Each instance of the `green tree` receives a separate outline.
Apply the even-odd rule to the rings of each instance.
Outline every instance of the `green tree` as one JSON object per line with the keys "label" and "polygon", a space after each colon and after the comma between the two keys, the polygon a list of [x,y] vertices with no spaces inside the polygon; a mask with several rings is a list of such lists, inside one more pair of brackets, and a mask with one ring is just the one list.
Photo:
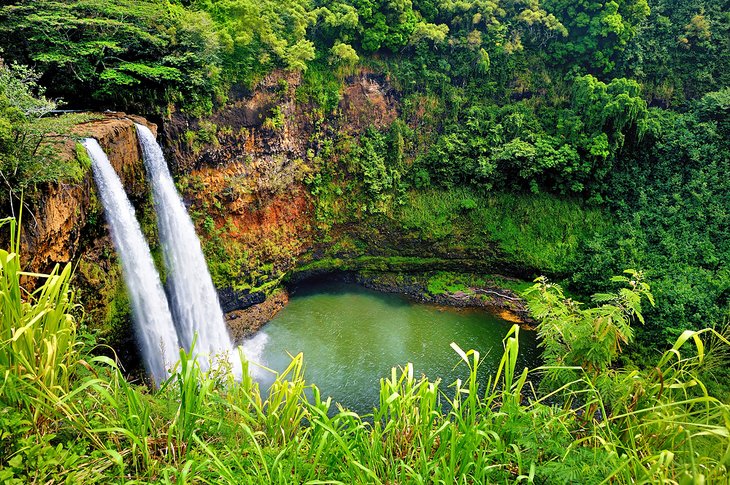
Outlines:
{"label": "green tree", "polygon": [[709,92],[730,85],[730,25],[726,2],[717,2],[706,0],[689,0],[678,2],[671,0],[650,0],[651,14],[626,49],[621,63],[622,75],[631,76],[643,84],[646,95],[654,104],[666,107],[680,106],[687,100],[696,99]]}
{"label": "green tree", "polygon": [[310,2],[302,0],[286,2],[275,0],[196,0],[191,3],[195,8],[205,11],[214,19],[222,47],[222,60],[224,68],[224,75],[228,82],[234,84],[238,83],[251,85],[257,77],[276,67],[284,67],[295,70],[306,70],[306,63],[314,58],[315,50],[313,43],[306,38],[307,29],[316,22],[318,11],[311,8]]}
{"label": "green tree", "polygon": [[[151,107],[161,112],[170,103],[184,101],[186,110],[209,111],[212,106],[218,74],[218,39],[209,16],[202,12],[193,12],[166,0],[104,0],[100,1],[80,0],[62,2],[41,0],[33,2],[16,2],[0,9],[0,42],[8,47],[5,54],[8,59],[19,62],[34,63],[43,74],[43,79],[51,88],[49,94],[66,98],[69,102],[87,107],[89,93],[98,106],[148,111]],[[22,38],[24,42],[14,42]]]}
{"label": "green tree", "polygon": [[635,319],[643,324],[641,300],[646,299],[654,306],[654,299],[641,271],[625,270],[626,276],[614,276],[610,281],[627,285],[616,292],[593,294],[592,299],[598,306],[586,309],[581,308],[581,304],[565,296],[561,287],[541,277],[536,280],[536,284],[526,291],[531,312],[540,322],[538,329],[544,356],[547,366],[557,366],[548,372],[549,378],[558,380],[559,384],[564,384],[566,367],[580,367],[594,378],[605,372],[614,362],[624,347],[632,342],[635,336],[630,323]]}
{"label": "green tree", "polygon": [[84,117],[74,116],[48,117],[44,116],[56,107],[56,103],[44,97],[44,89],[38,85],[39,75],[26,66],[14,65],[8,66],[0,63],[0,178],[4,187],[0,201],[6,202],[20,199],[20,194],[34,188],[41,183],[80,178],[85,170],[75,161],[67,162],[58,158],[58,148],[54,143],[65,141],[64,135],[74,122],[83,121]]}
{"label": "green tree", "polygon": [[587,188],[592,182],[602,180],[612,168],[615,157],[624,146],[628,137],[632,143],[638,141],[652,125],[647,121],[648,110],[646,102],[641,96],[641,86],[635,81],[623,78],[614,79],[607,84],[590,75],[576,78],[573,84],[573,96],[570,110],[563,110],[559,116],[557,129],[559,134],[579,151],[581,163],[568,168],[573,173],[575,181],[581,185],[581,189]]}
{"label": "green tree", "polygon": [[730,275],[726,262],[730,256],[730,227],[728,223],[730,202],[730,183],[726,174],[730,168],[728,137],[722,130],[722,119],[727,120],[727,112],[723,116],[722,101],[710,93],[705,101],[718,108],[705,112],[705,102],[698,102],[696,109],[684,114],[662,109],[650,109],[648,118],[659,127],[646,136],[642,144],[628,145],[615,160],[613,167],[599,186],[601,195],[616,224],[616,230],[597,238],[586,241],[572,278],[576,284],[573,288],[587,294],[605,289],[597,283],[603,273],[614,272],[623,266],[641,266],[653,279],[652,289],[660,304],[646,313],[651,324],[640,330],[642,341],[648,348],[673,342],[685,329],[700,329],[710,325],[722,325],[730,306]]}
{"label": "green tree", "polygon": [[607,73],[613,70],[620,54],[625,50],[628,43],[637,34],[639,27],[651,12],[647,0],[613,0],[609,1],[589,0],[544,0],[543,5],[546,11],[555,16],[567,30],[568,36],[567,41],[551,41],[549,54],[553,58],[549,62],[567,62],[571,65],[577,64],[594,72]]}
{"label": "green tree", "polygon": [[357,9],[353,6],[345,3],[334,2],[326,6],[322,6],[314,10],[318,18],[316,26],[314,28],[318,37],[322,38],[324,42],[334,40],[335,44],[338,42],[345,43],[351,43],[357,36],[359,25],[359,18]]}
{"label": "green tree", "polygon": [[365,194],[365,204],[360,208],[367,212],[373,214],[382,214],[388,212],[399,200],[403,192],[402,176],[404,171],[403,162],[403,138],[402,133],[403,127],[400,122],[394,122],[389,133],[381,132],[369,127],[360,138],[358,146],[350,154],[350,163],[355,167],[355,171],[362,182]]}
{"label": "green tree", "polygon": [[351,45],[340,42],[336,42],[330,50],[332,57],[332,63],[341,63],[349,66],[353,66],[358,63],[359,59],[356,51]]}
{"label": "green tree", "polygon": [[375,52],[384,47],[393,52],[397,52],[407,44],[418,21],[418,17],[413,9],[412,0],[354,0],[354,5],[357,10],[361,26],[360,41],[362,49],[366,52]]}

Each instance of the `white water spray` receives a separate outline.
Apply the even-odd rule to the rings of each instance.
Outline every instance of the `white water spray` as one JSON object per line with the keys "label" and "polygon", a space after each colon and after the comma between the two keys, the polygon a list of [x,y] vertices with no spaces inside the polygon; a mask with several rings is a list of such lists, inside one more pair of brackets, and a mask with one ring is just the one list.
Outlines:
{"label": "white water spray", "polygon": [[179,345],[168,303],[150,253],[150,249],[142,233],[133,208],[124,190],[121,182],[103,150],[95,139],[84,139],[83,143],[92,161],[92,170],[104,208],[112,239],[121,262],[125,281],[128,289],[137,334],[146,368],[158,385],[169,376],[169,370],[179,357]]}
{"label": "white water spray", "polygon": [[[231,341],[217,295],[194,226],[176,189],[160,147],[151,131],[143,125],[135,124],[149,180],[152,186],[153,196],[158,222],[159,235],[168,271],[167,283],[170,303],[181,344],[189,350],[196,333],[195,353],[212,357],[226,353],[235,375],[240,377],[241,367],[238,353]],[[210,364],[206,359],[201,359],[200,364],[206,370]]]}

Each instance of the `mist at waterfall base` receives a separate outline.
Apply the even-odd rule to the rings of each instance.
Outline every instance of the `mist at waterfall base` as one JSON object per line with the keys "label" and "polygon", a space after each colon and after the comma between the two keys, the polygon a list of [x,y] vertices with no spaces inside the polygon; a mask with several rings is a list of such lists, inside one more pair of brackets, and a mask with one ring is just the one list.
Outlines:
{"label": "mist at waterfall base", "polygon": [[196,334],[195,353],[201,356],[200,365],[206,371],[212,364],[204,357],[224,353],[228,359],[236,376],[240,378],[241,366],[239,356],[230,339],[217,295],[192,221],[183,202],[176,189],[161,148],[150,130],[143,125],[135,124],[144,162],[152,190],[160,241],[168,274],[166,283],[171,311],[181,345],[186,349],[190,349]]}
{"label": "mist at waterfall base", "polygon": [[92,171],[105,212],[112,240],[122,265],[123,275],[128,289],[137,336],[145,366],[156,383],[160,383],[169,376],[168,370],[178,359],[179,343],[166,297],[161,284],[159,275],[154,265],[148,245],[143,235],[132,206],[124,190],[121,182],[100,145],[93,139],[86,139],[82,142],[92,160]]}
{"label": "mist at waterfall base", "polygon": [[[360,414],[371,413],[379,403],[379,383],[381,378],[390,377],[392,367],[403,367],[409,362],[413,364],[415,377],[426,375],[431,381],[441,378],[440,389],[449,395],[454,389],[449,387],[458,378],[465,382],[469,370],[449,344],[454,341],[463,351],[474,349],[480,351],[481,359],[478,375],[481,390],[485,390],[490,375],[495,373],[503,353],[503,339],[513,324],[481,309],[460,309],[415,303],[399,295],[387,294],[339,281],[309,281],[295,290],[287,306],[252,338],[251,344],[259,349],[263,365],[281,373],[291,362],[291,356],[303,352],[305,378],[308,383],[317,385],[323,398],[329,396],[347,408]],[[518,369],[538,367],[540,359],[536,341],[536,332],[520,330]],[[267,389],[274,378],[270,375],[258,378],[262,389]]]}

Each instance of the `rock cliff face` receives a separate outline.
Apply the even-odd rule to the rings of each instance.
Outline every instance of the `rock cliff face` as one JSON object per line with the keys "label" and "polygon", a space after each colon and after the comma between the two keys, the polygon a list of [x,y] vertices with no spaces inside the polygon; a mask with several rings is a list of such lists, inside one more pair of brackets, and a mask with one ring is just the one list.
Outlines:
{"label": "rock cliff face", "polygon": [[[318,220],[315,178],[321,175],[323,166],[332,163],[330,172],[347,184],[356,176],[337,158],[357,144],[360,136],[371,127],[386,132],[399,115],[400,100],[385,76],[363,71],[346,79],[339,93],[339,102],[330,113],[300,95],[304,80],[297,74],[278,72],[264,78],[252,93],[230,103],[205,120],[175,114],[163,123],[163,139],[179,176],[179,182],[202,241],[216,285],[220,288],[233,333],[240,337],[254,331],[283,306],[285,294],[274,292],[284,277],[294,281],[299,278],[333,272],[366,273],[446,270],[480,273],[494,271],[498,256],[492,248],[459,247],[459,241],[448,240],[428,243],[383,219],[369,218],[367,224]],[[407,121],[411,129],[426,136],[434,123],[424,122],[429,116],[427,103],[414,108]],[[502,262],[497,270],[519,275],[519,269]],[[339,153],[332,150],[333,144],[341,144]]]}
{"label": "rock cliff face", "polygon": [[364,71],[348,78],[340,95],[340,103],[332,113],[318,112],[314,105],[300,99],[297,94],[302,82],[300,74],[276,72],[263,79],[253,93],[230,103],[206,120],[194,119],[177,113],[163,125],[163,138],[181,179],[185,199],[196,222],[218,286],[237,285],[257,289],[276,283],[279,276],[295,267],[298,260],[322,239],[307,182],[318,171],[318,155],[324,145],[340,133],[356,137],[368,127],[387,128],[398,115],[398,100],[384,77]]}
{"label": "rock cliff face", "polygon": [[[65,263],[79,258],[92,241],[82,243],[81,237],[89,218],[100,211],[92,174],[90,168],[79,183],[71,184],[59,183],[49,185],[42,190],[38,208],[30,215],[25,216],[23,236],[23,253],[26,258],[26,264],[32,271],[46,271],[57,263]],[[74,133],[80,136],[96,138],[107,154],[112,164],[122,179],[128,191],[134,195],[141,196],[145,189],[142,163],[134,126],[134,122],[144,123],[155,131],[156,127],[142,118],[117,113],[106,115],[101,119],[77,126]],[[62,156],[70,160],[76,157],[76,142],[70,138],[63,147]]]}

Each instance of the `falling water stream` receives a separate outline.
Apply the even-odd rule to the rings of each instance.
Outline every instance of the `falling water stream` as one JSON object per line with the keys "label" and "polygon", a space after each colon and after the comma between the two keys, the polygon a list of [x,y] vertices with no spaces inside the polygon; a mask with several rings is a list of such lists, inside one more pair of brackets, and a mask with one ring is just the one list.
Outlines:
{"label": "falling water stream", "polygon": [[171,364],[177,361],[179,343],[166,297],[151,256],[149,247],[143,236],[133,208],[124,190],[120,180],[98,142],[93,139],[85,139],[83,143],[92,161],[92,170],[104,208],[113,242],[122,264],[124,278],[129,292],[136,332],[147,370],[158,384],[168,376]]}
{"label": "falling water stream", "polygon": [[[161,148],[150,130],[142,125],[136,124],[138,138],[142,151],[145,165],[152,188],[160,239],[168,272],[167,285],[171,308],[180,341],[184,348],[190,349],[196,334],[195,353],[211,358],[225,354],[232,365],[234,374],[240,374],[240,364],[237,353],[228,333],[215,289],[194,226],[176,189]],[[211,362],[204,358],[200,360],[202,368],[207,368]]]}

